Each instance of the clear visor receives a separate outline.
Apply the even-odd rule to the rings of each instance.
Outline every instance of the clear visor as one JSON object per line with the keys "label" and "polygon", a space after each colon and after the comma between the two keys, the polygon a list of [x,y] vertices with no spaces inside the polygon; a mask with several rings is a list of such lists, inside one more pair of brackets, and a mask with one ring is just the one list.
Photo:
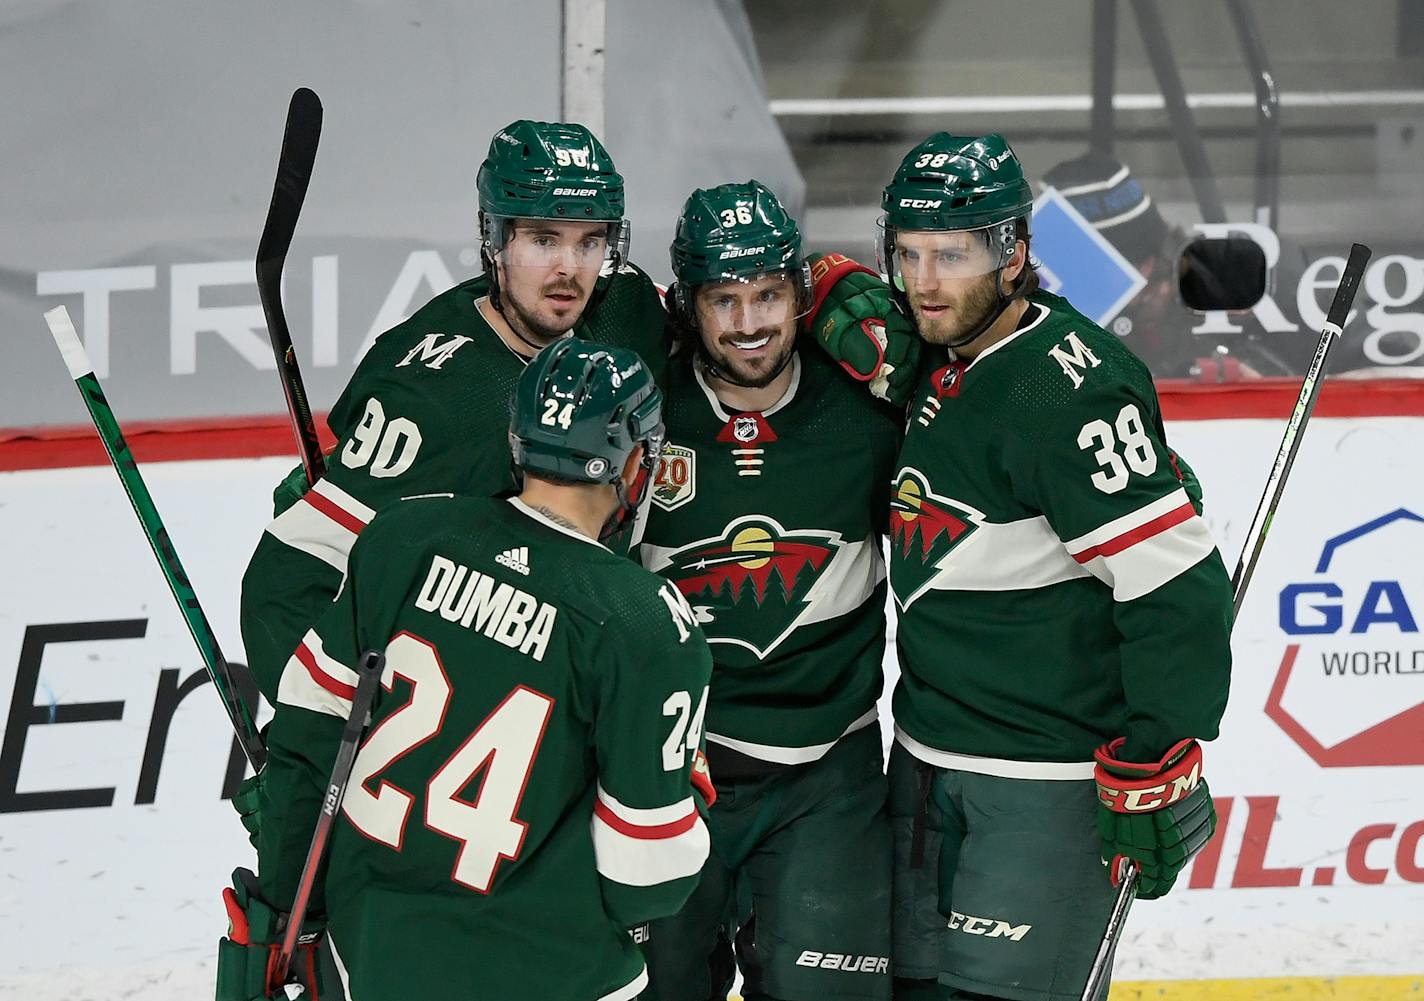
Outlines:
{"label": "clear visor", "polygon": [[971,279],[994,272],[1001,266],[999,249],[991,241],[995,226],[969,230],[935,231],[899,230],[888,228],[883,216],[880,220],[879,261],[882,272],[892,280],[908,281],[922,284],[951,279]]}
{"label": "clear visor", "polygon": [[800,274],[781,270],[745,278],[732,278],[696,286],[693,292],[693,309],[702,331],[711,333],[752,332],[760,329],[778,327],[796,320],[809,311],[809,298],[805,293]]}
{"label": "clear visor", "polygon": [[498,236],[491,240],[491,250],[507,268],[533,269],[541,272],[596,273],[616,260],[626,260],[627,242],[627,223],[585,223],[556,220],[522,218],[513,220],[493,219]]}

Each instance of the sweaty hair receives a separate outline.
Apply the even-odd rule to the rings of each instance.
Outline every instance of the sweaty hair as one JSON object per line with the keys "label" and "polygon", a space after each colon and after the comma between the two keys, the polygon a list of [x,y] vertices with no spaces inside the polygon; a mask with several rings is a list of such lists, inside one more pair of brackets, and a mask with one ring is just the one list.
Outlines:
{"label": "sweaty hair", "polygon": [[1040,281],[1030,252],[1031,246],[1031,236],[1027,219],[1020,217],[1015,222],[1015,239],[1023,242],[1025,247],[1025,260],[1024,265],[1017,279],[1015,288],[1020,291],[1022,295],[1026,296],[1038,290],[1040,286]]}

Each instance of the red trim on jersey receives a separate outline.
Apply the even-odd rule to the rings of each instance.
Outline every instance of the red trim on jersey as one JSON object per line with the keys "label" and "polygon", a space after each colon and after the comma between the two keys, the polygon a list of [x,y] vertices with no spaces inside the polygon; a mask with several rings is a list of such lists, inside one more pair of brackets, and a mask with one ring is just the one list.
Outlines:
{"label": "red trim on jersey", "polygon": [[1074,555],[1074,559],[1081,564],[1085,564],[1098,557],[1111,557],[1129,548],[1137,543],[1153,537],[1187,520],[1195,515],[1195,511],[1189,500],[1176,508],[1144,524],[1119,535],[1101,544],[1092,547]]}
{"label": "red trim on jersey", "polygon": [[355,534],[359,535],[368,524],[365,520],[341,507],[337,502],[313,489],[303,495],[302,500],[323,515]]}
{"label": "red trim on jersey", "polygon": [[679,820],[660,825],[638,825],[625,820],[617,815],[602,800],[596,800],[594,806],[595,815],[608,826],[619,833],[629,837],[641,840],[661,840],[681,835],[694,827],[699,817],[695,808],[685,817]]}
{"label": "red trim on jersey", "polygon": [[317,664],[314,654],[303,641],[296,649],[295,656],[306,668],[309,674],[318,685],[329,692],[347,700],[354,700],[355,686],[345,684],[328,674]]}

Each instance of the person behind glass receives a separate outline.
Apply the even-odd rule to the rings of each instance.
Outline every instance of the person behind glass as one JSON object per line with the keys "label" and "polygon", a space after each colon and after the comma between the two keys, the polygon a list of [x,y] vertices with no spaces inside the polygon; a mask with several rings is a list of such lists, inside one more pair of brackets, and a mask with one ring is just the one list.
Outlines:
{"label": "person behind glass", "polygon": [[[1191,264],[1181,262],[1181,252],[1194,237],[1181,227],[1167,224],[1150,195],[1126,165],[1106,153],[1093,150],[1057,165],[1043,175],[1041,187],[1055,189],[1148,280],[1144,288],[1106,325],[1161,378],[1188,378],[1214,382],[1303,373],[1315,344],[1312,338],[1265,330],[1251,311],[1232,312],[1231,323],[1244,329],[1239,333],[1194,333],[1203,318],[1184,303],[1177,288]],[[1278,270],[1300,273],[1304,262],[1299,247],[1283,245]],[[1198,283],[1219,288],[1233,277],[1209,272],[1194,276]],[[1294,288],[1294,281],[1286,281],[1281,287]]]}

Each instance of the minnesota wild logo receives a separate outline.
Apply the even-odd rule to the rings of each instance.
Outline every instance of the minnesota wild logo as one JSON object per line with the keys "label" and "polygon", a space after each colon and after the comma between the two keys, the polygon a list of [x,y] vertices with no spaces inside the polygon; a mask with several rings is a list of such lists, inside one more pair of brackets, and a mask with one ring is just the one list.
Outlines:
{"label": "minnesota wild logo", "polygon": [[709,641],[742,645],[763,659],[806,618],[806,612],[835,599],[835,595],[820,595],[827,573],[845,544],[838,533],[812,530],[787,530],[770,517],[751,515],[736,519],[716,538],[699,540],[660,557],[651,569],[672,581],[694,607]]}
{"label": "minnesota wild logo", "polygon": [[948,554],[973,534],[984,520],[982,513],[966,505],[932,492],[927,478],[916,469],[905,467],[900,472],[892,488],[890,511],[891,587],[901,608],[907,608],[930,584],[942,569],[941,562]]}

